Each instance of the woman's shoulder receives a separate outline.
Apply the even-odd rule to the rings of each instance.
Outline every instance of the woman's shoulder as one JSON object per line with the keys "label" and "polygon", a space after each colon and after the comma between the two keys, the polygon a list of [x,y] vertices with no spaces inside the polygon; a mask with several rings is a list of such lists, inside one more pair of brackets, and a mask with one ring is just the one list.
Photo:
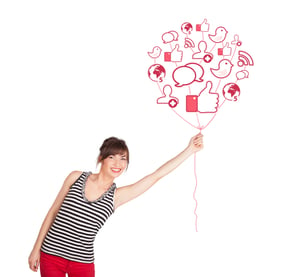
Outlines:
{"label": "woman's shoulder", "polygon": [[67,178],[72,179],[76,179],[80,177],[84,172],[85,171],[81,171],[75,170],[71,172],[70,172],[68,176],[67,177]]}
{"label": "woman's shoulder", "polygon": [[77,181],[84,172],[82,171],[75,170],[75,171],[70,172],[68,176],[66,178],[64,184],[68,187],[69,187]]}

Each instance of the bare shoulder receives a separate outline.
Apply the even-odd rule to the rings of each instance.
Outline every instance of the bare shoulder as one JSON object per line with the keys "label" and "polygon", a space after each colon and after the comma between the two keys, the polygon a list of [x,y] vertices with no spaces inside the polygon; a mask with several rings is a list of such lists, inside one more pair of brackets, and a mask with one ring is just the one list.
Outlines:
{"label": "bare shoulder", "polygon": [[72,171],[66,178],[64,182],[64,185],[62,186],[69,187],[80,177],[80,175],[84,172],[80,171]]}

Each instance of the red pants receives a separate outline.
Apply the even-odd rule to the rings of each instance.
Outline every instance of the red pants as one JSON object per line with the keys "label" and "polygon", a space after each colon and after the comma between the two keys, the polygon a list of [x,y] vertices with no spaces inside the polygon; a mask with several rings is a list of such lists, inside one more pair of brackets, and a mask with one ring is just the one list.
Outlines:
{"label": "red pants", "polygon": [[67,272],[68,277],[94,277],[95,275],[94,264],[92,263],[89,264],[71,261],[67,260],[63,258],[51,255],[41,252],[40,265],[40,269],[41,277],[65,277]]}

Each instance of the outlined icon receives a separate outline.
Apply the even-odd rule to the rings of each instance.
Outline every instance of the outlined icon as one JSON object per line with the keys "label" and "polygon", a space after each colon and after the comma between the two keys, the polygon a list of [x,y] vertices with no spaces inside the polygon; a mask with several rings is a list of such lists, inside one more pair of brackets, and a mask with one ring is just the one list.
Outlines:
{"label": "outlined icon", "polygon": [[165,52],[164,55],[164,61],[169,62],[181,62],[182,60],[183,55],[183,51],[179,50],[179,44],[176,44],[174,48],[171,52]]}
{"label": "outlined icon", "polygon": [[231,73],[231,72],[233,65],[228,59],[222,59],[219,63],[218,68],[216,69],[210,68],[211,72],[216,78],[220,79],[227,78]]}
{"label": "outlined icon", "polygon": [[204,74],[204,70],[202,66],[200,64],[194,63],[188,63],[188,64],[176,68],[173,72],[172,77],[175,83],[175,87],[180,87],[192,84],[194,82],[202,82],[203,80],[202,78]]}
{"label": "outlined icon", "polygon": [[177,32],[175,31],[171,31],[167,32],[162,35],[162,39],[163,43],[170,43],[174,41],[178,41],[178,36],[179,36]]}
{"label": "outlined icon", "polygon": [[193,30],[193,27],[191,23],[187,22],[186,22],[182,24],[181,27],[181,31],[185,34],[190,35]]}
{"label": "outlined icon", "polygon": [[220,94],[211,91],[213,86],[211,81],[207,81],[206,83],[206,87],[199,93],[198,102],[198,111],[201,113],[215,113],[218,111],[219,95]]}
{"label": "outlined icon", "polygon": [[207,80],[205,88],[200,91],[199,95],[187,95],[186,98],[186,111],[189,112],[212,113],[216,113],[218,110],[219,98],[219,94],[211,91],[212,89],[212,82]]}
{"label": "outlined icon", "polygon": [[223,42],[226,38],[227,33],[228,33],[226,29],[224,27],[220,26],[221,27],[216,28],[215,33],[214,35],[208,35],[210,40],[215,43],[219,43]]}
{"label": "outlined icon", "polygon": [[240,95],[240,89],[238,85],[234,83],[227,83],[223,88],[222,92],[225,99],[231,101],[237,101]]}
{"label": "outlined icon", "polygon": [[242,71],[238,71],[236,74],[237,80],[241,80],[249,77],[249,72],[246,70],[240,70]]}
{"label": "outlined icon", "polygon": [[248,53],[244,51],[239,51],[238,54],[238,61],[237,65],[240,67],[245,66],[253,66],[254,64],[254,62],[252,58],[249,53]]}
{"label": "outlined icon", "polygon": [[179,99],[173,96],[172,95],[172,87],[169,85],[165,85],[162,92],[163,96],[158,98],[157,99],[157,104],[168,104],[171,108],[175,108],[178,104],[179,103]]}
{"label": "outlined icon", "polygon": [[196,31],[201,32],[208,32],[209,30],[210,24],[207,23],[207,19],[203,19],[205,20],[200,24],[196,24]]}
{"label": "outlined icon", "polygon": [[222,48],[218,48],[218,55],[221,56],[231,56],[232,50],[232,49],[233,48],[229,47],[229,43],[227,42],[225,46]]}
{"label": "outlined icon", "polygon": [[166,71],[164,67],[162,65],[158,64],[153,64],[155,65],[151,65],[148,70],[148,76],[152,81],[157,82],[163,82],[164,79],[166,75]]}
{"label": "outlined icon", "polygon": [[192,56],[193,59],[204,59],[205,62],[208,63],[212,61],[213,57],[212,53],[207,52],[207,43],[203,40],[201,40],[198,44],[198,48],[199,52],[195,52]]}
{"label": "outlined icon", "polygon": [[159,57],[161,54],[162,50],[159,46],[155,46],[151,52],[148,52],[148,54],[151,58],[155,59],[159,58]]}
{"label": "outlined icon", "polygon": [[194,41],[193,40],[189,38],[185,38],[185,42],[184,47],[187,48],[194,48],[195,46]]}
{"label": "outlined icon", "polygon": [[233,45],[241,46],[242,45],[242,41],[239,40],[239,35],[235,34],[237,35],[234,35],[234,40],[230,43]]}

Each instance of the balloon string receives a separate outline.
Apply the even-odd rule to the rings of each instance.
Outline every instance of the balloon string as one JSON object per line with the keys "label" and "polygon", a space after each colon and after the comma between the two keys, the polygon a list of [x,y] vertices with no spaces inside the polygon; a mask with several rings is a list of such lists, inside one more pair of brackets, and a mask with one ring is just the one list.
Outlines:
{"label": "balloon string", "polygon": [[201,131],[202,130],[200,121],[199,117],[199,113],[196,113],[196,117],[198,122],[199,127],[197,128],[200,129],[200,133]]}
{"label": "balloon string", "polygon": [[[194,211],[195,219],[195,229],[197,233],[198,231],[198,216],[197,214],[198,202],[196,198],[196,194],[198,186],[198,181],[196,163],[196,153],[194,153],[194,170],[195,182],[195,186],[193,194],[193,198],[195,202],[195,207]],[[211,119],[206,125],[201,127],[200,120],[199,121],[199,116],[197,113],[196,115],[199,126],[197,127],[185,119],[178,113],[174,110],[176,109],[172,109],[174,113],[180,117],[180,118],[193,127],[201,131],[204,129],[212,122],[216,115],[216,112]],[[157,81],[157,84],[162,94],[164,94],[160,86]],[[219,109],[222,107],[226,100],[225,99],[219,107]],[[218,88],[220,84],[220,82],[219,81]]]}
{"label": "balloon string", "polygon": [[156,82],[160,91],[163,96],[164,94],[158,82]]}
{"label": "balloon string", "polygon": [[201,128],[204,129],[212,122],[216,115],[216,112],[214,115],[208,123],[203,127]]}
{"label": "balloon string", "polygon": [[[196,194],[198,186],[197,168],[196,163],[196,153],[194,153],[194,170],[195,182],[195,186],[193,194],[193,198],[195,202],[195,207],[194,211],[195,219],[195,231],[198,232],[198,213],[197,215],[198,202],[196,198]],[[204,129],[212,122],[216,115],[216,112],[211,119],[205,126],[201,127],[201,126],[198,113],[196,115],[199,126],[197,127],[195,126],[185,119],[173,109],[172,109],[174,113],[178,115],[180,118],[193,127],[201,131]],[[219,107],[220,109],[222,106],[226,100],[225,99]],[[161,90],[160,86],[158,85],[160,89]]]}
{"label": "balloon string", "polygon": [[[177,114],[177,116],[178,116],[187,123],[193,127],[197,129],[201,129],[200,128],[195,126],[185,119],[179,114],[174,110],[176,109],[172,109],[175,114]],[[162,95],[166,96],[165,95],[162,90],[159,83],[157,82],[158,87],[160,91],[162,94]]]}
{"label": "balloon string", "polygon": [[180,118],[193,127],[199,130],[201,128],[197,127],[185,119],[178,113],[174,110],[176,109],[172,109],[174,113],[178,115]]}
{"label": "balloon string", "polygon": [[215,92],[217,92],[221,82],[221,80],[219,80],[217,87],[215,90]]}
{"label": "balloon string", "polygon": [[197,233],[198,231],[198,218],[197,211],[198,203],[196,197],[195,197],[198,185],[197,175],[196,168],[196,153],[194,153],[194,171],[195,179],[196,183],[194,191],[193,196],[195,203],[194,216],[195,214],[195,229]]}
{"label": "balloon string", "polygon": [[237,47],[237,45],[235,45],[234,52],[233,53],[230,61],[232,61],[234,57]]}

